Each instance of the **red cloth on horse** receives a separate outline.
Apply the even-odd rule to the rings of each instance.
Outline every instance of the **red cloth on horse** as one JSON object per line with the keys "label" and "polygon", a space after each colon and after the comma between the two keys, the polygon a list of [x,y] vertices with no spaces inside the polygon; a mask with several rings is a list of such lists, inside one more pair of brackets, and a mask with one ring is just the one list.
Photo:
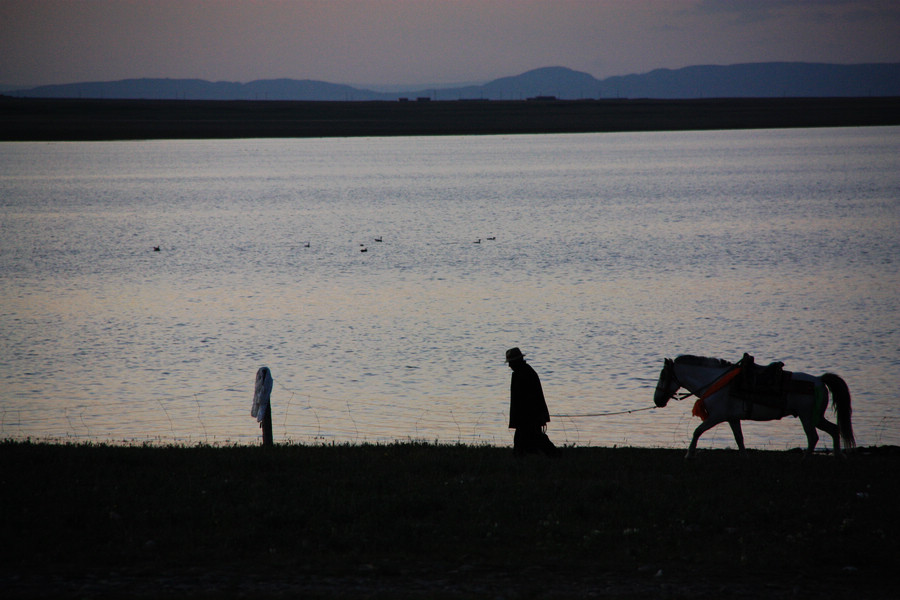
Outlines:
{"label": "red cloth on horse", "polygon": [[711,385],[698,399],[695,403],[692,410],[692,415],[700,418],[704,422],[709,416],[708,412],[705,406],[705,399],[711,396],[720,390],[733,380],[741,371],[741,367],[736,367],[722,376]]}

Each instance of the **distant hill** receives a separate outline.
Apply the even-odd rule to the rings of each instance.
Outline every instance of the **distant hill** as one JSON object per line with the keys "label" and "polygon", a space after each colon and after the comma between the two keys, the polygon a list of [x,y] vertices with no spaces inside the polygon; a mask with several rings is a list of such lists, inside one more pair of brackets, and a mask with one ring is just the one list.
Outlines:
{"label": "distant hill", "polygon": [[656,98],[779,97],[843,97],[900,96],[900,63],[846,65],[807,63],[784,63],[754,63],[725,66],[693,66],[676,70],[658,69],[646,74],[607,78],[601,82],[605,97]]}
{"label": "distant hill", "polygon": [[698,98],[839,97],[900,96],[900,63],[846,65],[780,62],[776,63],[753,63],[724,66],[695,66],[672,70],[660,69],[643,74],[611,77],[599,80],[589,74],[562,67],[546,67],[495,80],[485,84],[453,88],[414,90],[407,92],[386,93],[320,81],[287,79],[261,80],[245,83],[208,81],[196,79],[132,79],[108,82],[91,82],[46,86],[10,91],[6,95],[25,97],[58,98],[237,100],[292,100],[337,101],[388,100],[428,98],[438,100],[512,100],[545,97],[564,99],[616,98],[694,99]]}
{"label": "distant hill", "polygon": [[283,79],[253,81],[245,84],[233,82],[213,82],[197,79],[131,79],[108,82],[91,82],[57,85],[50,85],[10,92],[6,95],[21,97],[62,98],[145,99],[235,100],[306,100],[319,101],[396,99],[396,94],[381,94],[348,86],[318,81]]}
{"label": "distant hill", "polygon": [[596,98],[603,83],[589,74],[562,67],[547,67],[529,71],[519,75],[501,78],[482,85],[417,92],[417,96],[431,96],[436,99],[447,100],[470,99],[511,100],[553,96],[562,99]]}

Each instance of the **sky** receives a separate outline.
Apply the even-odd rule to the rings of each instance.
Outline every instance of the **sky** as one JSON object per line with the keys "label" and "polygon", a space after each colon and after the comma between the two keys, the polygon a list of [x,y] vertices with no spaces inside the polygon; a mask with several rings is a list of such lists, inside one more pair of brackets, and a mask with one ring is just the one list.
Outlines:
{"label": "sky", "polygon": [[25,86],[141,78],[188,78],[240,82],[277,78],[310,79],[361,86],[436,85],[483,82],[547,66],[565,66],[599,78],[695,65],[777,61],[826,62],[833,63],[900,62],[900,0],[251,0],[0,0],[0,84]]}

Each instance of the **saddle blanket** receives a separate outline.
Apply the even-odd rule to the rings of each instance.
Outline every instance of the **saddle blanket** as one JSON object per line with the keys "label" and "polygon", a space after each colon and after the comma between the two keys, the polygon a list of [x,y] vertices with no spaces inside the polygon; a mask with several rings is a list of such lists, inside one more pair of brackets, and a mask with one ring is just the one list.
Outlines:
{"label": "saddle blanket", "polygon": [[807,395],[811,396],[815,394],[815,385],[812,381],[793,380],[793,372],[787,371],[781,371],[779,379],[775,381],[770,381],[763,385],[758,385],[749,389],[740,385],[732,386],[731,395],[743,400],[747,413],[752,414],[753,405],[758,405],[779,410],[783,414],[787,414],[787,395]]}
{"label": "saddle blanket", "polygon": [[[748,416],[753,413],[753,405],[758,405],[779,410],[783,415],[787,414],[786,408],[788,395],[815,395],[816,388],[814,383],[810,381],[792,380],[793,372],[779,369],[777,382],[770,381],[768,385],[759,385],[748,387],[740,377],[736,377],[729,391],[729,395],[744,401],[744,410]],[[708,412],[705,406],[705,397],[701,397],[696,401],[691,413],[702,420],[708,419]],[[761,370],[766,367],[756,367]]]}

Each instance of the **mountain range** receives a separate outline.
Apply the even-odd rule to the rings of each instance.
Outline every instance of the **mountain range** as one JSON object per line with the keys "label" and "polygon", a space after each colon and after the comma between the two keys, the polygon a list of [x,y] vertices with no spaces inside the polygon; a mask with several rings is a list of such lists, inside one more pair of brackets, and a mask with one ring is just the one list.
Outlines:
{"label": "mountain range", "polygon": [[476,85],[448,88],[423,89],[389,93],[322,81],[286,79],[260,80],[247,83],[213,82],[197,79],[133,79],[105,82],[90,82],[42,86],[26,89],[6,90],[5,95],[21,97],[64,98],[232,100],[359,101],[411,99],[448,100],[513,100],[541,98],[575,99],[643,98],[669,99],[767,97],[845,97],[900,96],[900,63],[879,63],[850,65],[785,62],[768,62],[723,66],[711,65],[687,67],[673,70],[659,69],[646,73],[597,79],[589,74],[562,67],[546,67]]}

